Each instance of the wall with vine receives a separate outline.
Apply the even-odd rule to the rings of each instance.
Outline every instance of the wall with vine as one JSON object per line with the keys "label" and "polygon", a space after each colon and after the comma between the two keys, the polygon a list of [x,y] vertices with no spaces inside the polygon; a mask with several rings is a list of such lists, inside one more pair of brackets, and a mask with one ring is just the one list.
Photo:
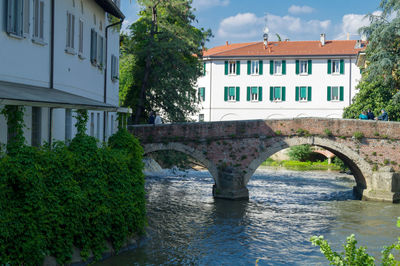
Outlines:
{"label": "wall with vine", "polygon": [[7,145],[7,150],[0,153],[0,265],[40,265],[46,256],[54,256],[60,265],[70,262],[74,246],[81,250],[81,256],[86,259],[91,252],[97,260],[106,249],[106,242],[111,242],[115,250],[119,250],[127,239],[143,232],[145,224],[145,197],[142,158],[142,149],[137,139],[122,128],[110,138],[108,143],[100,147],[95,138],[86,135],[87,111],[79,110],[76,115],[77,121],[76,126],[78,133],[68,146],[62,142],[57,142],[37,148],[25,145],[23,134],[23,108],[6,106],[1,113],[6,117],[12,137]]}

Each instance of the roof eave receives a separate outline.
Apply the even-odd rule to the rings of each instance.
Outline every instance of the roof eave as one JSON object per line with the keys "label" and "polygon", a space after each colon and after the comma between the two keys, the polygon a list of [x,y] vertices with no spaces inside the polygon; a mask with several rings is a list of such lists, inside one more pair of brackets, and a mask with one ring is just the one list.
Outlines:
{"label": "roof eave", "polygon": [[306,55],[308,54],[300,55],[242,55],[222,56],[224,55],[218,56],[211,56],[213,55],[203,57],[203,60],[222,59],[241,58],[263,58],[261,57],[268,58],[282,57],[297,58],[320,57],[337,57],[350,56],[355,57],[359,54],[357,53],[353,53],[349,54],[326,54]]}
{"label": "roof eave", "polygon": [[121,19],[125,19],[125,17],[121,10],[118,7],[112,0],[95,0],[96,3],[100,6],[108,13],[116,17]]}

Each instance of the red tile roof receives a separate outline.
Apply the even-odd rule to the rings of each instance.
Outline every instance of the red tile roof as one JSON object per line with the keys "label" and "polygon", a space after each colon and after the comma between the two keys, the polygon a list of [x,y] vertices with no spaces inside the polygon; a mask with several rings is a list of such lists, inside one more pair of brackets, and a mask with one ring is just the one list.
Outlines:
{"label": "red tile roof", "polygon": [[269,42],[267,49],[262,42],[242,43],[219,46],[209,49],[203,53],[203,57],[224,57],[268,56],[307,56],[330,55],[357,55],[359,51],[365,50],[365,42],[362,48],[355,48],[357,41],[355,40],[339,40],[335,41],[327,41],[323,47],[319,41],[293,41]]}

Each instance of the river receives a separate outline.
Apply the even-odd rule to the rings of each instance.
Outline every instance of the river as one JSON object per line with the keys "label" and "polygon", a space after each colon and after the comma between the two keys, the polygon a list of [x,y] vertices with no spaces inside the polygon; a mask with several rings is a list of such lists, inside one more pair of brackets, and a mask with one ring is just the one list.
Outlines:
{"label": "river", "polygon": [[331,243],[334,250],[339,251],[347,236],[354,233],[358,241],[358,245],[367,245],[369,254],[379,257],[382,246],[395,242],[400,234],[400,230],[395,226],[397,218],[400,214],[400,205],[385,203],[358,201],[353,199],[352,188],[355,184],[351,176],[326,172],[301,172],[266,170],[257,170],[248,185],[250,197],[249,201],[237,201],[219,200],[211,197],[213,180],[208,171],[194,171],[173,173],[169,171],[159,176],[150,176],[146,178],[148,224],[146,236],[137,249],[125,252],[95,265],[254,265],[259,258],[259,265],[328,265],[318,247],[313,247],[309,241],[312,235],[323,235]]}

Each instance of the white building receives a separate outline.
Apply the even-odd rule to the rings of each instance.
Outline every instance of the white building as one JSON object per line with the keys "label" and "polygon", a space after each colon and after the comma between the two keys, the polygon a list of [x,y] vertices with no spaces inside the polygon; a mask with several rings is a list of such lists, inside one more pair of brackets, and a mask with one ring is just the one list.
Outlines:
{"label": "white building", "polygon": [[[116,114],[119,102],[118,86],[119,31],[115,26],[111,26],[112,20],[121,23],[124,17],[119,8],[119,0],[4,0],[0,6],[0,66],[0,108],[6,105],[25,105],[25,136],[28,144],[39,145],[45,141],[70,139],[76,134],[72,109],[89,109],[88,134],[96,137],[100,140],[105,140],[116,130]],[[7,125],[4,117],[0,115],[0,143],[7,143]]]}
{"label": "white building", "polygon": [[210,49],[204,52],[203,58],[204,64],[204,75],[198,79],[198,90],[201,103],[201,110],[198,117],[198,121],[211,121],[261,119],[272,119],[302,117],[325,117],[338,118],[342,117],[343,108],[349,106],[356,92],[355,88],[361,78],[360,70],[356,63],[358,53],[365,49],[365,43],[351,40],[337,41],[327,41],[322,33],[320,41],[292,41],[268,42],[267,38],[262,42],[228,44]]}

